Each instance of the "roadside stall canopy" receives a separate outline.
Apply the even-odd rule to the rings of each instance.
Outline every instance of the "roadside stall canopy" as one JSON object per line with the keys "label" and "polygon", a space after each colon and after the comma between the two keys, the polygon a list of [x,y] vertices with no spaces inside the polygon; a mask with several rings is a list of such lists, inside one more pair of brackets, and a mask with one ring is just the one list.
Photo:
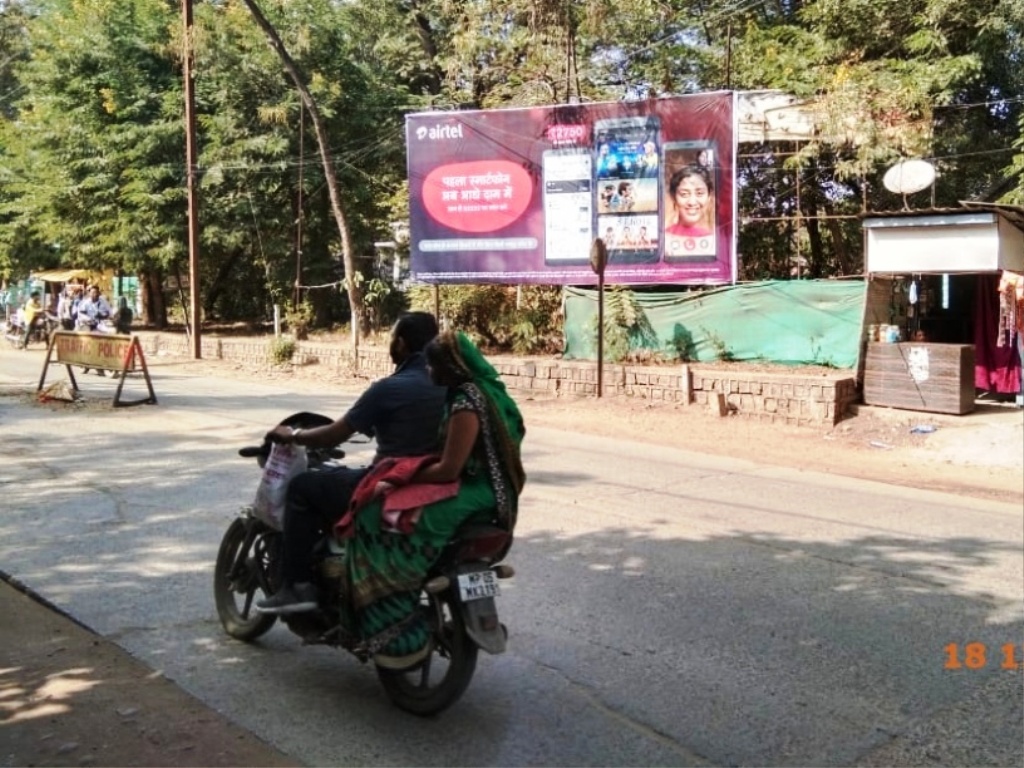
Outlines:
{"label": "roadside stall canopy", "polygon": [[57,269],[53,270],[46,270],[34,272],[31,274],[32,279],[48,282],[66,282],[77,279],[86,279],[93,275],[91,271],[83,269]]}
{"label": "roadside stall canopy", "polygon": [[888,212],[865,217],[863,224],[867,237],[865,260],[867,273],[916,274],[973,274],[1003,270],[1024,271],[1024,209],[1016,206],[974,203],[963,203],[960,209]]}

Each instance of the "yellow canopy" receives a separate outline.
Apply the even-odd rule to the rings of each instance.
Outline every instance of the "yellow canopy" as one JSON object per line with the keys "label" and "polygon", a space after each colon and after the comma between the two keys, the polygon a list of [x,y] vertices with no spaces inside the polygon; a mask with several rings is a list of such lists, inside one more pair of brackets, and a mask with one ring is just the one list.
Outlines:
{"label": "yellow canopy", "polygon": [[79,278],[85,279],[90,277],[92,273],[88,270],[80,269],[59,269],[55,270],[45,270],[32,273],[31,278],[51,282],[67,282]]}

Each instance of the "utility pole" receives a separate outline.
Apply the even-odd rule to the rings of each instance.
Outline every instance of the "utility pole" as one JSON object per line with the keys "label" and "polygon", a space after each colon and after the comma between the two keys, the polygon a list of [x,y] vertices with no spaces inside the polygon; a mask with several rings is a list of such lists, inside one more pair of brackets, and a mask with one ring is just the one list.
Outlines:
{"label": "utility pole", "polygon": [[299,152],[296,231],[296,242],[295,251],[296,257],[295,280],[293,296],[293,309],[297,310],[302,300],[301,290],[302,280],[302,236],[303,214],[304,154],[304,105],[300,100],[299,109],[300,122],[299,127]]}
{"label": "utility pole", "polygon": [[185,109],[187,179],[188,237],[190,294],[190,311],[191,319],[186,318],[186,324],[192,322],[191,349],[193,359],[201,359],[201,323],[199,295],[199,238],[198,205],[196,185],[197,155],[196,144],[195,101],[193,75],[193,0],[182,0],[183,28],[183,66]]}
{"label": "utility pole", "polygon": [[731,71],[732,49],[732,20],[730,19],[727,24],[726,58],[725,65],[725,90],[731,90]]}

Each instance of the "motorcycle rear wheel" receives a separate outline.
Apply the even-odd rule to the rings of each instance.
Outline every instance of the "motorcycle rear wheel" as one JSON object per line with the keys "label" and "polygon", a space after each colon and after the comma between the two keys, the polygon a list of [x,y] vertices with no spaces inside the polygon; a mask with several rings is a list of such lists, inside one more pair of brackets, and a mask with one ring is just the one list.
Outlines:
{"label": "motorcycle rear wheel", "polygon": [[429,643],[433,643],[432,652],[422,664],[412,669],[399,671],[377,667],[378,677],[387,695],[396,706],[410,713],[421,716],[430,716],[438,713],[455,703],[467,688],[474,674],[479,650],[467,633],[463,617],[451,594],[446,592],[438,595],[422,594],[421,606],[432,629]]}
{"label": "motorcycle rear wheel", "polygon": [[[217,613],[227,634],[236,639],[248,642],[256,639],[271,629],[277,619],[277,615],[261,614],[255,610],[254,604],[258,597],[272,594],[272,577],[278,544],[279,534],[268,529],[257,533],[247,551],[243,552],[250,527],[261,523],[236,517],[222,538],[216,562],[213,585]],[[239,563],[239,557],[245,558]]]}

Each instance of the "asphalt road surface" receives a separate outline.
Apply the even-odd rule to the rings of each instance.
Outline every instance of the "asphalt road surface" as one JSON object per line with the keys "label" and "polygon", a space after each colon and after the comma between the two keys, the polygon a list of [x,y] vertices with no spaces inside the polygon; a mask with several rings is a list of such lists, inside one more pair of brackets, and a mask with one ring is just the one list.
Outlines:
{"label": "asphalt road surface", "polygon": [[[159,405],[108,410],[113,382],[80,375],[90,406],[32,404],[42,356],[4,351],[0,355],[0,568],[195,695],[306,765],[1020,765],[1024,759],[1024,512],[1019,507],[709,456],[528,425],[523,457],[529,476],[511,557],[518,575],[504,585],[498,608],[511,633],[508,654],[482,658],[472,684],[458,705],[431,721],[409,717],[388,704],[372,669],[339,650],[304,646],[279,626],[253,646],[230,641],[217,622],[211,591],[212,566],[221,534],[241,505],[251,502],[259,476],[255,464],[235,455],[285,415],[301,409],[340,415],[353,393],[291,393],[281,384],[184,376],[162,360],[151,361]],[[349,446],[353,464],[369,459],[372,444]]]}

